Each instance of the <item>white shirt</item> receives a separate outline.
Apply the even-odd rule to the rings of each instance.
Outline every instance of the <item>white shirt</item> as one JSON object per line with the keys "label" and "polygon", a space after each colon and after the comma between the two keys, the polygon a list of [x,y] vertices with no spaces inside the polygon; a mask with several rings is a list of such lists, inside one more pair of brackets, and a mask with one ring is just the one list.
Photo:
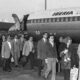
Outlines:
{"label": "white shirt", "polygon": [[51,41],[49,41],[52,46],[53,47],[54,47],[54,43]]}
{"label": "white shirt", "polygon": [[15,39],[14,38],[15,42],[19,41],[16,39]]}
{"label": "white shirt", "polygon": [[47,41],[44,37],[43,40],[45,43]]}
{"label": "white shirt", "polygon": [[8,40],[7,42],[8,43],[10,50],[11,48],[11,44]]}
{"label": "white shirt", "polygon": [[33,42],[29,41],[30,51],[31,52],[33,48]]}

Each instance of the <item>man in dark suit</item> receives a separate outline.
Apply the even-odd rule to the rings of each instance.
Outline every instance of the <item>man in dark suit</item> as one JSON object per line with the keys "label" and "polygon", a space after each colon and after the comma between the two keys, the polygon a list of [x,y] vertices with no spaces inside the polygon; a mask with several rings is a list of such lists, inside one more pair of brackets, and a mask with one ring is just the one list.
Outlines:
{"label": "man in dark suit", "polygon": [[46,50],[48,51],[47,54],[47,58],[45,60],[47,67],[45,71],[45,77],[47,80],[48,74],[49,76],[50,71],[52,71],[51,80],[56,80],[56,67],[57,57],[57,53],[56,46],[54,42],[54,37],[55,36],[51,35],[49,37],[49,42],[47,44],[48,49]]}
{"label": "man in dark suit", "polygon": [[[42,61],[43,64],[39,64],[42,65],[43,65],[45,69],[46,64],[45,66],[45,60],[47,57],[46,53],[47,55],[47,39],[48,35],[49,34],[45,33],[43,35],[43,38],[38,42],[37,47],[37,51],[38,55],[37,53],[37,58]],[[39,75],[41,75],[41,65],[39,68]]]}

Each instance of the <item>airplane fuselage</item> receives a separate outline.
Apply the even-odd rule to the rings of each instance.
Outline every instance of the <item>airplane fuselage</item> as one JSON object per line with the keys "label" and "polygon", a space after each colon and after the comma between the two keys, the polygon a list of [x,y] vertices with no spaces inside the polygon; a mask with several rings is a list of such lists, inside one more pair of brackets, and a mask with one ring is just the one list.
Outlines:
{"label": "airplane fuselage", "polygon": [[39,24],[41,23],[35,24],[27,24],[27,28],[28,32],[33,32],[38,31],[43,32],[56,33],[56,36],[60,37],[61,36],[71,36],[69,37],[73,38],[74,41],[79,42],[80,40],[80,21],[75,21],[77,22],[72,21],[74,22],[63,22],[59,23],[61,22],[51,23],[43,23]]}
{"label": "airplane fuselage", "polygon": [[43,14],[42,13],[38,15],[38,14],[33,17],[31,17],[33,16],[29,17],[28,21],[26,25],[27,25],[27,31],[29,32],[33,32],[38,31],[43,32],[56,33],[56,35],[57,37],[64,36],[64,37],[69,36],[73,39],[73,42],[80,42],[80,9],[74,9],[76,10],[69,9],[71,10],[66,11],[68,10],[64,10],[60,12],[60,11],[51,12],[50,14],[50,12]]}

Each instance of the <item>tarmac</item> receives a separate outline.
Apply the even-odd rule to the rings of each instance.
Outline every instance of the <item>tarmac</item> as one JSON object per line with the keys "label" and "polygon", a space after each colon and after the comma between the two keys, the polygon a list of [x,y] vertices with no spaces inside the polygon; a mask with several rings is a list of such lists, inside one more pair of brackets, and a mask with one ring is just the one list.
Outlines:
{"label": "tarmac", "polygon": [[[37,69],[36,68],[33,70],[28,69],[30,68],[25,68],[19,67],[17,68],[13,67],[11,72],[5,72],[1,69],[3,68],[0,68],[0,80],[44,80],[42,77],[38,76]],[[64,80],[63,75],[62,73],[57,72],[56,80]],[[46,80],[50,80],[50,75],[49,78]]]}

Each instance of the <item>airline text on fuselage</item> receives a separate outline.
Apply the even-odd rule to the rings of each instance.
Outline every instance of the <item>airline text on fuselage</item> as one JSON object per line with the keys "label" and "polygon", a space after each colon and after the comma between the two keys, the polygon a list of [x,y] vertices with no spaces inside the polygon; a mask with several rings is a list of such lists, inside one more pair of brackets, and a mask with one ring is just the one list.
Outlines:
{"label": "airline text on fuselage", "polygon": [[63,12],[55,12],[51,15],[54,16],[65,15],[72,15],[73,13],[73,11],[67,11]]}

